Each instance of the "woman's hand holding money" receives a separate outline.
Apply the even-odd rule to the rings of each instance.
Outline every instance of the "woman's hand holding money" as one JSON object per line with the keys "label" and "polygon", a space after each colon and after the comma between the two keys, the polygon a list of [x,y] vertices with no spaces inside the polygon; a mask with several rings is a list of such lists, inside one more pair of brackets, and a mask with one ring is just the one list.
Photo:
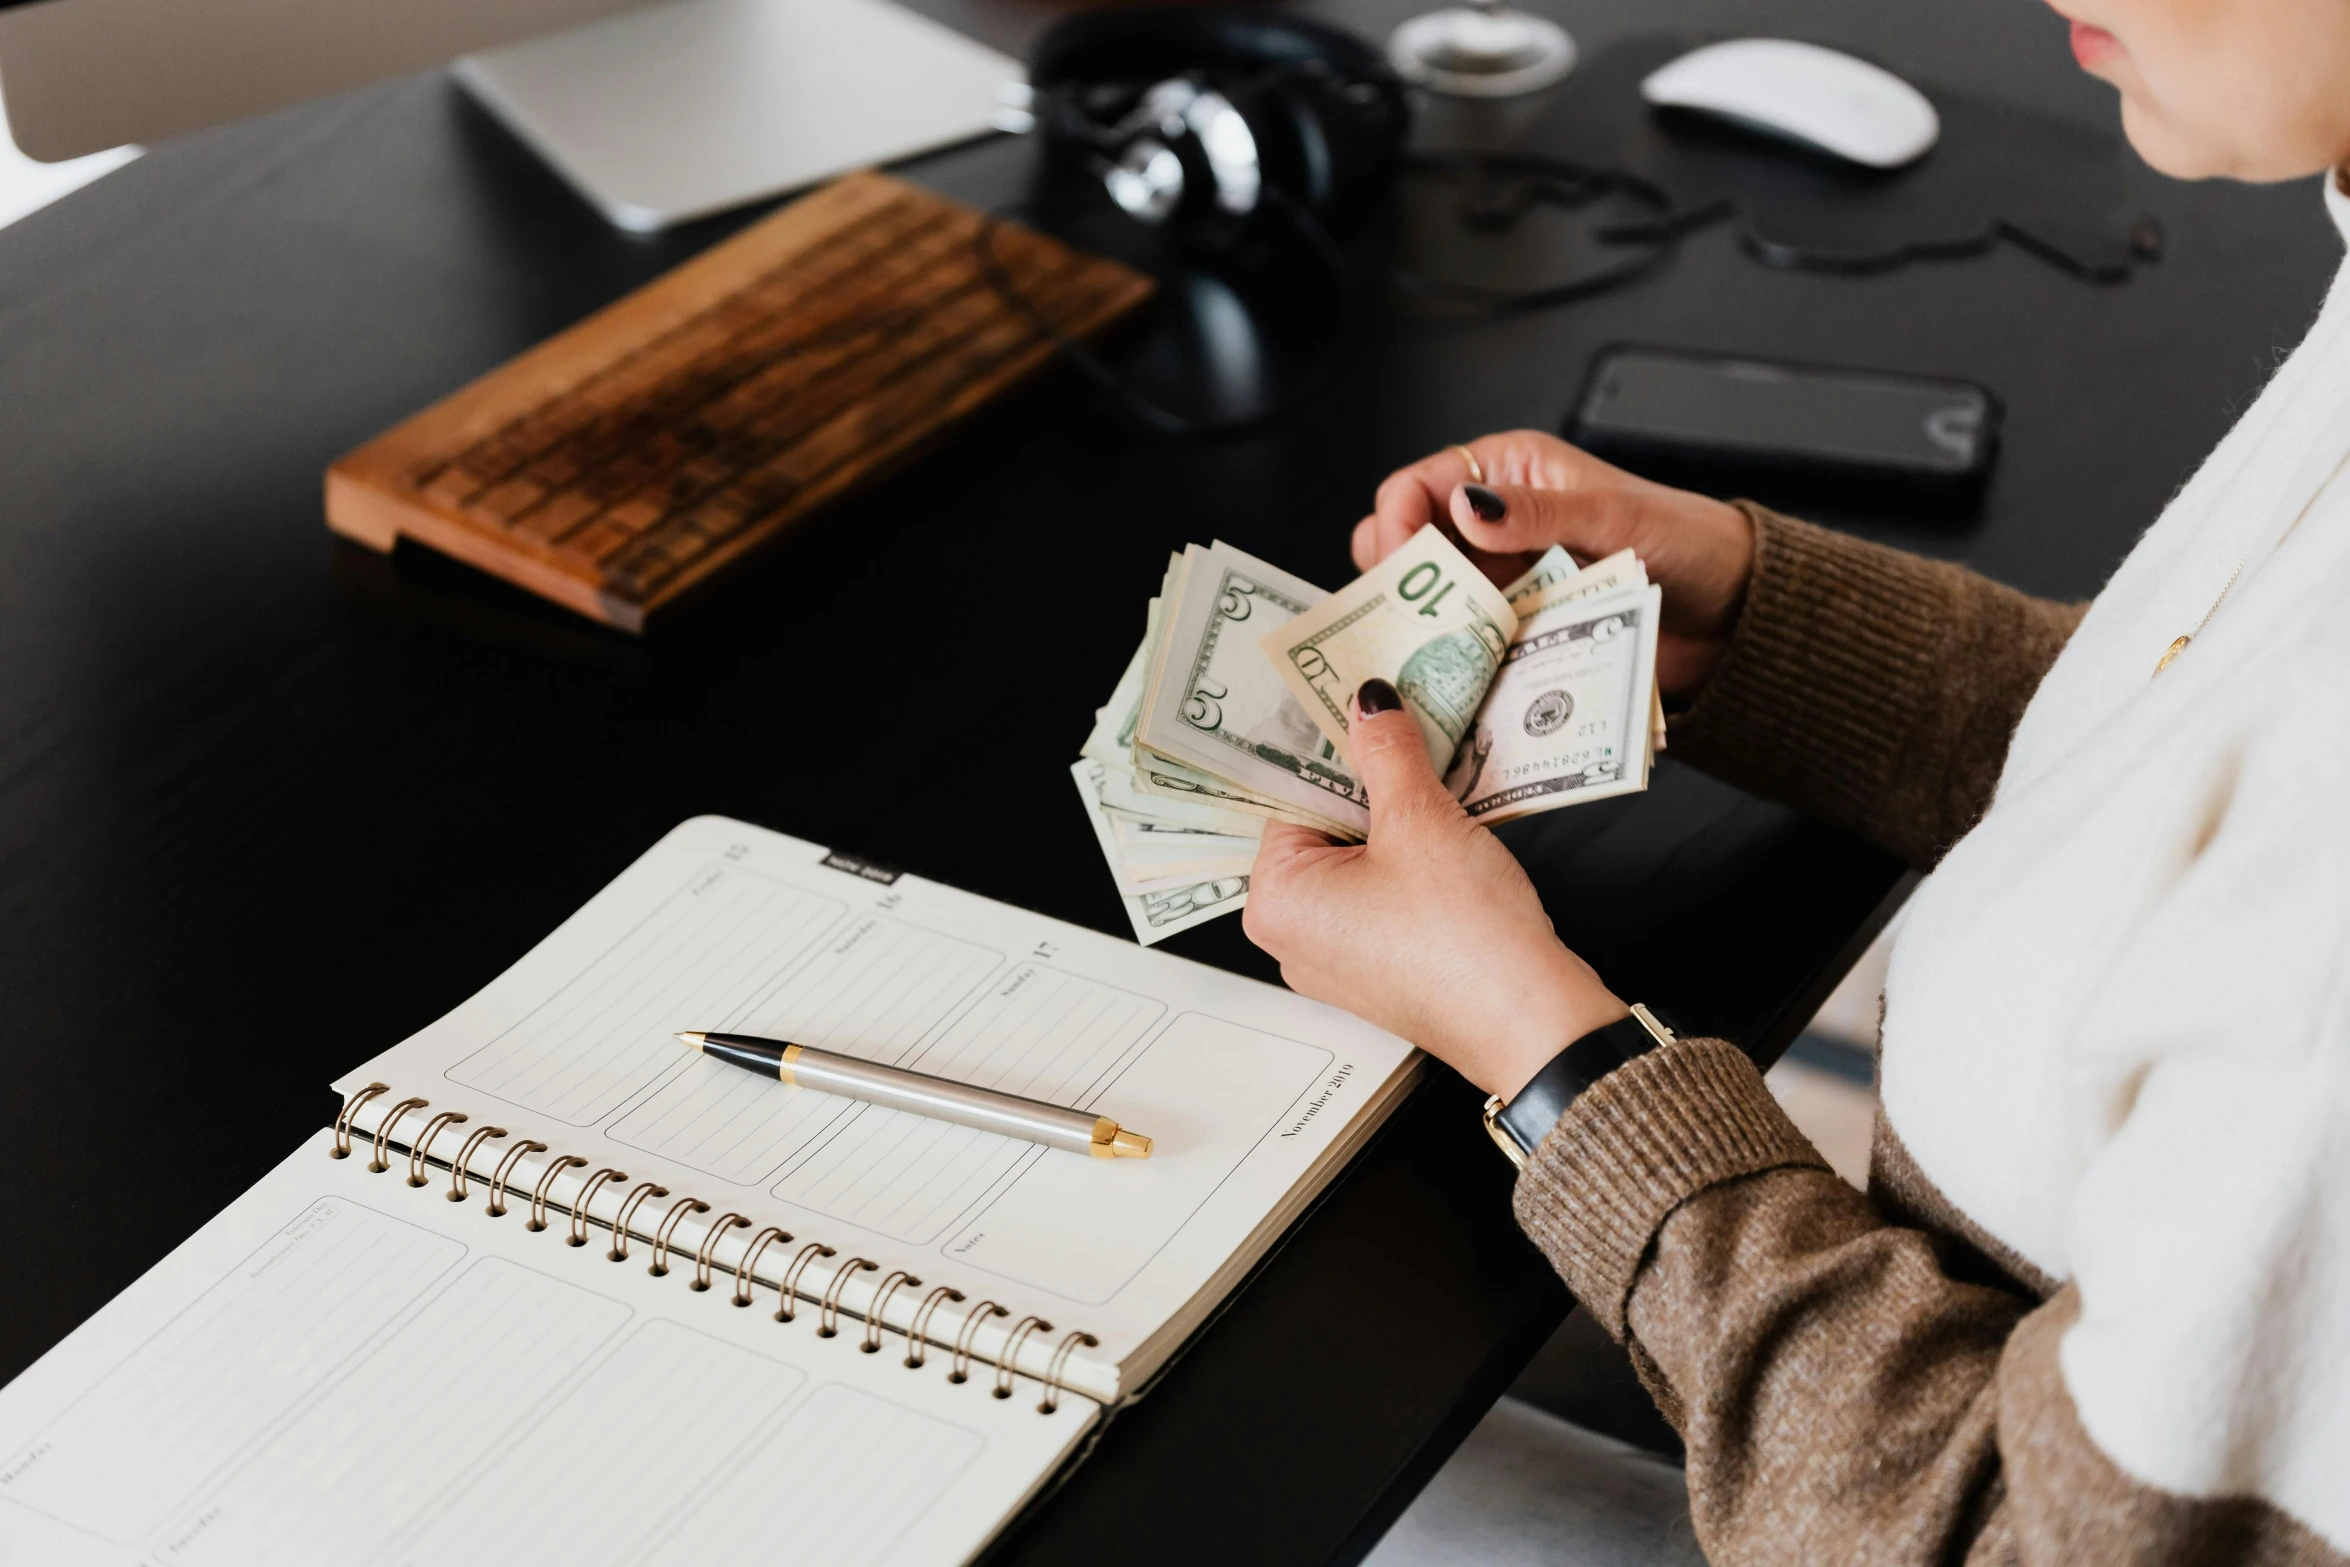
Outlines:
{"label": "woman's hand holding money", "polygon": [[1338,1005],[1430,1051],[1487,1091],[1512,1096],[1543,1064],[1574,1040],[1629,1013],[1591,968],[1560,942],[1534,888],[1510,852],[1451,797],[1434,771],[1419,729],[1388,682],[1373,680],[1356,696],[1352,756],[1370,796],[1371,834],[1365,845],[1339,845],[1320,833],[1276,821],[1266,824],[1242,921],[1250,938],[1281,962],[1283,979],[1299,993]]}
{"label": "woman's hand holding money", "polygon": [[[1688,699],[1701,689],[1719,661],[1743,601],[1754,558],[1752,527],[1743,513],[1723,502],[1642,480],[1542,431],[1517,431],[1489,436],[1440,452],[1395,472],[1378,488],[1374,512],[1356,525],[1352,551],[1357,569],[1369,570],[1430,522],[1444,521],[1495,583],[1508,583],[1555,543],[1586,562],[1631,547],[1664,595],[1657,677],[1667,698]],[[1479,483],[1464,452],[1473,456],[1484,477]]]}
{"label": "woman's hand holding money", "polygon": [[[1531,883],[1512,855],[1444,789],[1414,721],[1386,681],[1367,681],[1355,700],[1351,756],[1370,799],[1369,842],[1344,846],[1310,830],[1276,822],[1265,829],[1242,920],[1250,937],[1281,962],[1284,980],[1301,993],[1342,1006],[1430,1051],[1480,1087],[1508,1098],[1564,1046],[1629,1012],[1587,963],[1561,943]],[[1431,456],[1390,476],[1352,539],[1355,565],[1368,572],[1431,522],[1444,523],[1497,586],[1513,581],[1553,544],[1588,562],[1630,548],[1664,596],[1656,673],[1668,696],[1691,697],[1712,675],[1736,623],[1755,559],[1752,526],[1733,506],[1636,478],[1544,433],[1523,431],[1490,436]]]}

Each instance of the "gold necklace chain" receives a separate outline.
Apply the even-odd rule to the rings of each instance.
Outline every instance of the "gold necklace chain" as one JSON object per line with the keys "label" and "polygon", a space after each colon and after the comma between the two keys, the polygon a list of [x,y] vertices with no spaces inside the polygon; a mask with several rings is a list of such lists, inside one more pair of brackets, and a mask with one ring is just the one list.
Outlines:
{"label": "gold necklace chain", "polygon": [[[2235,565],[2235,571],[2230,571],[2218,594],[2192,632],[2171,640],[2171,646],[2162,649],[2162,658],[2155,663],[2155,674],[2160,674],[2171,667],[2171,660],[2188,651],[2188,644],[2202,635],[2221,605],[2228,601],[2228,594],[2235,591],[2235,580],[2244,574],[2244,566],[2249,566],[2259,545],[2253,545]],[[2317,502],[2350,465],[2350,450],[2334,459],[2334,467],[2301,504],[2301,508],[2277,535],[2277,542],[2268,547],[2268,553],[2273,554],[2284,547],[2284,541],[2294,535],[2294,531],[2317,506]],[[2350,188],[2345,188],[2345,195],[2350,195]]]}
{"label": "gold necklace chain", "polygon": [[2170,666],[2174,659],[2199,635],[2207,628],[2218,609],[2225,600],[2250,560],[2250,552],[2238,562],[2209,608],[2193,630],[2171,642],[2159,660],[2154,672],[2157,676]]}

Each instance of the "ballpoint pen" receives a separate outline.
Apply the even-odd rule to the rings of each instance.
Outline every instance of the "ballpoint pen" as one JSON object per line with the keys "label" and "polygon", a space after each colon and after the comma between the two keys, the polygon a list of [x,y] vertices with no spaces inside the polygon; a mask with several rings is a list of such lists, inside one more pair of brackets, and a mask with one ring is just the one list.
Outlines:
{"label": "ballpoint pen", "polygon": [[675,1037],[703,1054],[760,1075],[886,1107],[1099,1158],[1149,1158],[1152,1141],[1109,1118],[794,1043],[730,1033],[685,1030]]}

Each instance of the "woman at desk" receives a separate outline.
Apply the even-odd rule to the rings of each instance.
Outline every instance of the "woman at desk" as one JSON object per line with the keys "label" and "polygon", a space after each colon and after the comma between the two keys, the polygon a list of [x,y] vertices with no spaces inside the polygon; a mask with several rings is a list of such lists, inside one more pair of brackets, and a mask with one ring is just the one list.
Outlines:
{"label": "woman at desk", "polygon": [[[1391,686],[1365,683],[1353,736],[1374,815],[1368,845],[1347,848],[1284,825],[1266,831],[1245,924],[1298,990],[1345,1006],[1422,1045],[1507,1104],[1529,1146],[1515,1213],[1685,1436],[1690,1520],[1715,1562],[2350,1562],[2350,616],[2350,282],[2338,281],[2306,341],[2088,607],[2038,601],[1960,569],[1627,477],[1542,434],[1491,435],[1394,474],[1353,540],[1365,568],[1443,516],[1504,581],[1554,541],[1587,558],[1632,546],[1665,592],[1660,670],[1676,757],[1833,820],[1932,870],[1897,928],[1881,1030],[1878,1127],[1868,1196],[1841,1184],[1729,1043],[1659,1039],[1560,941],[1515,860],[1444,793]],[[2132,143],[2165,173],[2270,180],[2329,170],[2327,206],[2350,233],[2350,4],[2342,0],[2063,0],[2081,65],[2119,87]]]}

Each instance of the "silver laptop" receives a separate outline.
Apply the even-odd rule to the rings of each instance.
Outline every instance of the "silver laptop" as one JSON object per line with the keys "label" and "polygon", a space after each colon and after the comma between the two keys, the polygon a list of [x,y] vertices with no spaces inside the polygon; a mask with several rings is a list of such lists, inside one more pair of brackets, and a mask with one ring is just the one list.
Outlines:
{"label": "silver laptop", "polygon": [[1022,76],[1018,63],[887,0],[673,0],[649,7],[611,0],[54,0],[0,12],[0,91],[12,136],[26,154],[49,162],[124,143],[145,142],[457,57],[457,78],[615,225],[649,231],[815,183],[842,171],[914,155],[987,133],[1002,89]]}

